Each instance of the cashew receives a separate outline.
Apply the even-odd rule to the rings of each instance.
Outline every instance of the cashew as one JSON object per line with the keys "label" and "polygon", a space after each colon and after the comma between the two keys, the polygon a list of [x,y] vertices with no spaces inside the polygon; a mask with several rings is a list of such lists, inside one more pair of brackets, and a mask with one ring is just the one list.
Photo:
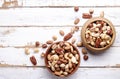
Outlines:
{"label": "cashew", "polygon": [[64,57],[66,58],[64,59],[69,59],[68,54],[69,56],[69,53],[65,53]]}
{"label": "cashew", "polygon": [[52,65],[51,67],[51,70],[54,71],[55,71],[55,69]]}
{"label": "cashew", "polygon": [[103,47],[106,45],[106,42],[104,41],[99,44]]}
{"label": "cashew", "polygon": [[60,76],[62,74],[60,72],[56,71],[54,72],[56,76],[57,75]]}
{"label": "cashew", "polygon": [[64,75],[68,75],[68,72],[63,72]]}
{"label": "cashew", "polygon": [[73,46],[70,46],[71,52],[73,52]]}
{"label": "cashew", "polygon": [[71,67],[72,69],[72,65],[71,61],[68,63],[70,69]]}
{"label": "cashew", "polygon": [[65,64],[62,63],[61,65],[60,63],[60,67],[65,67]]}
{"label": "cashew", "polygon": [[80,55],[76,54],[75,55],[76,60],[79,60],[79,56]]}
{"label": "cashew", "polygon": [[77,61],[75,57],[73,56],[72,55],[71,62],[73,63],[77,63]]}
{"label": "cashew", "polygon": [[59,60],[59,56],[56,54],[55,54],[51,56],[51,59],[54,60]]}
{"label": "cashew", "polygon": [[51,56],[52,55],[48,54],[47,59],[50,60],[51,60]]}

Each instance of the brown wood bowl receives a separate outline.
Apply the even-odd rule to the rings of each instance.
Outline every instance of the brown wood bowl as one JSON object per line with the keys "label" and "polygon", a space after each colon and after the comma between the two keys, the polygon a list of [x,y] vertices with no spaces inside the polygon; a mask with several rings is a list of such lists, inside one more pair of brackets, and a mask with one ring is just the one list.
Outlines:
{"label": "brown wood bowl", "polygon": [[[81,39],[83,43],[84,46],[93,53],[95,53],[96,54],[101,52],[109,48],[113,43],[115,39],[116,34],[113,24],[107,19],[103,17],[96,17],[89,19],[83,26],[81,32]],[[85,33],[86,29],[90,23],[94,23],[92,22],[98,21],[98,20],[106,22],[111,28],[113,33],[112,38],[109,44],[104,47],[98,48],[94,47],[90,45],[86,42]]]}
{"label": "brown wood bowl", "polygon": [[[78,63],[74,69],[73,69],[71,73],[68,73],[68,75],[56,75],[50,68],[48,62],[49,61],[47,57],[49,53],[50,53],[52,49],[51,48],[53,44],[52,45],[49,46],[46,52],[45,57],[45,65],[49,72],[55,75],[55,76],[62,77],[66,77],[71,75],[76,72],[76,71],[79,67],[80,63],[80,55],[78,49],[72,44],[68,42],[66,43],[69,43],[72,47],[73,45],[74,50],[76,50],[78,55],[79,55]],[[60,41],[55,43],[54,44],[57,44],[61,42],[66,42],[64,41]]]}

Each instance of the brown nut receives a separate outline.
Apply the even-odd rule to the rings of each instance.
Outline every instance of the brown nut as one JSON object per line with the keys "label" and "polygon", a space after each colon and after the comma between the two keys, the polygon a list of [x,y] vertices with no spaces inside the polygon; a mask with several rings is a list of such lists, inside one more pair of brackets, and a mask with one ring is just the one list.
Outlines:
{"label": "brown nut", "polygon": [[74,9],[75,12],[78,12],[79,11],[79,7],[77,6],[75,6]]}
{"label": "brown nut", "polygon": [[42,48],[47,48],[47,44],[42,44]]}
{"label": "brown nut", "polygon": [[36,59],[33,55],[32,57],[31,55],[30,60],[33,65],[36,65],[37,63]]}
{"label": "brown nut", "polygon": [[90,14],[93,14],[94,12],[93,8],[92,10],[91,8],[89,11]]}
{"label": "brown nut", "polygon": [[55,42],[57,40],[57,36],[54,35],[52,38]]}
{"label": "brown nut", "polygon": [[66,41],[70,39],[73,35],[70,33],[68,33],[68,34],[64,36],[63,40]]}
{"label": "brown nut", "polygon": [[83,58],[84,60],[88,60],[88,56],[86,55],[84,55]]}
{"label": "brown nut", "polygon": [[76,19],[75,19],[74,23],[75,25],[79,23],[80,19],[78,18]]}
{"label": "brown nut", "polygon": [[85,48],[82,48],[82,52],[83,54],[87,54],[87,52]]}
{"label": "brown nut", "polygon": [[77,44],[77,47],[82,47],[82,42],[77,42],[76,46]]}
{"label": "brown nut", "polygon": [[35,44],[36,47],[39,47],[40,45],[39,41],[36,41]]}
{"label": "brown nut", "polygon": [[83,13],[82,16],[82,18],[87,19],[93,18],[92,17],[92,15],[88,13]]}

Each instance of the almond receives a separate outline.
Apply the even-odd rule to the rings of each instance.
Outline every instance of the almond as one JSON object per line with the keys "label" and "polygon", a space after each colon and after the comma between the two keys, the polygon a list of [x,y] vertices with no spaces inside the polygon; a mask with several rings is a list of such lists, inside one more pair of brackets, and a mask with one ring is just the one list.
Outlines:
{"label": "almond", "polygon": [[97,48],[100,47],[101,39],[99,38],[97,38],[95,44],[96,49]]}
{"label": "almond", "polygon": [[49,40],[45,43],[50,44],[54,43],[53,42],[52,40]]}
{"label": "almond", "polygon": [[42,44],[42,48],[47,48],[47,44]]}
{"label": "almond", "polygon": [[37,63],[36,59],[33,55],[32,57],[31,55],[30,60],[33,65],[36,65]]}
{"label": "almond", "polygon": [[78,18],[76,19],[75,19],[74,23],[75,25],[79,23],[80,19]]}
{"label": "almond", "polygon": [[68,33],[68,34],[64,36],[63,40],[66,41],[70,39],[73,35],[70,33]]}
{"label": "almond", "polygon": [[65,34],[63,30],[60,30],[59,33],[61,36],[65,36],[63,35]]}

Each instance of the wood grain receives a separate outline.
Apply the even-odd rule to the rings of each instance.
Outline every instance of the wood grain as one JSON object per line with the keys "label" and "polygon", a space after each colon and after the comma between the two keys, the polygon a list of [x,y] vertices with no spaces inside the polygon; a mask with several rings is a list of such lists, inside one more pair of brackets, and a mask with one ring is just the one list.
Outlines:
{"label": "wood grain", "polygon": [[20,78],[25,79],[74,79],[72,78],[77,79],[82,79],[80,78],[85,79],[91,78],[94,79],[119,79],[120,77],[120,75],[117,73],[120,73],[120,69],[118,68],[79,68],[76,73],[68,77],[64,78],[60,78],[55,76],[50,73],[44,68],[0,68],[0,79],[9,79],[7,78],[12,79],[22,79]]}
{"label": "wood grain", "polygon": [[[0,0],[0,7],[5,8],[6,8],[10,7],[8,8],[13,7],[11,8],[18,7],[54,7],[52,6],[57,7],[64,7],[79,6],[85,7],[90,6],[105,6],[110,7],[108,6],[112,7],[111,6],[115,7],[116,6],[120,6],[119,1],[120,0],[107,0],[103,1],[99,0],[98,1],[94,0],[92,0],[89,2],[85,0],[5,0],[7,2],[3,2],[5,1],[3,0]],[[2,5],[6,5],[6,7],[4,6]],[[14,4],[17,3],[17,5]],[[17,2],[14,2],[15,1]]]}
{"label": "wood grain", "polygon": [[[90,7],[88,8],[82,8],[78,9],[81,11],[77,12],[76,11],[75,13],[73,8],[18,8],[6,9],[8,10],[4,9],[1,9],[0,12],[0,26],[72,26],[74,25],[74,21],[76,18],[80,18],[80,21],[78,25],[81,26],[88,20],[86,19],[82,19],[82,13],[88,13],[90,8]],[[97,7],[91,9],[94,9],[94,13],[93,17],[97,17],[99,16],[101,11],[104,11],[105,15],[105,18],[110,19],[108,20],[112,21],[113,25],[120,25],[119,22],[120,24],[119,16],[120,18],[120,10],[119,10],[120,8],[104,8],[106,7],[100,8],[95,8]]]}

